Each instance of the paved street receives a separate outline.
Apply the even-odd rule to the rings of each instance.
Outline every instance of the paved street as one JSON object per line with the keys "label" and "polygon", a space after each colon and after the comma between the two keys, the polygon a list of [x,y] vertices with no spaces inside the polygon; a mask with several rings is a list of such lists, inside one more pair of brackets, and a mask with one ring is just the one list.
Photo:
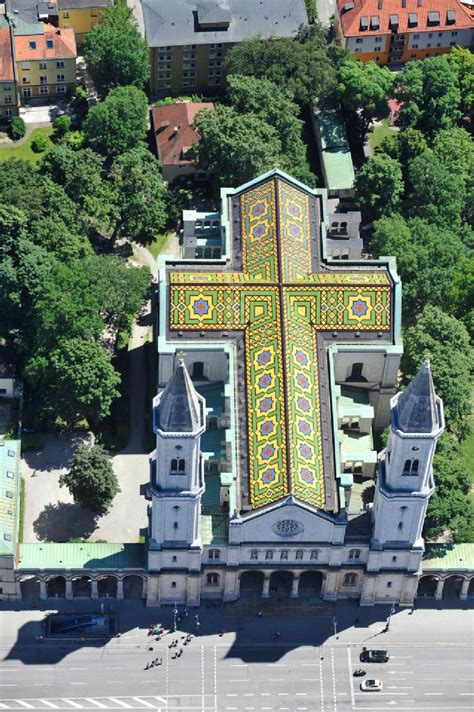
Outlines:
{"label": "paved street", "polygon": [[[20,623],[29,619],[41,620],[42,612],[1,612],[0,709],[71,710],[111,709],[198,710],[216,712],[275,710],[325,712],[404,710],[472,710],[474,698],[472,643],[472,610],[417,610],[413,616],[406,610],[392,617],[390,631],[384,634],[380,621],[368,612],[369,626],[346,627],[336,636],[330,634],[332,619],[287,619],[278,621],[282,639],[274,641],[275,620],[242,619],[238,626],[245,629],[239,633],[230,630],[234,622],[227,620],[227,633],[220,637],[214,624],[226,625],[220,613],[202,609],[203,628],[209,632],[192,640],[179,660],[173,660],[168,644],[151,642],[155,650],[149,651],[150,640],[142,623],[132,629],[128,610],[122,617],[122,636],[105,644],[91,640],[80,646],[77,639],[34,641],[35,623]],[[390,649],[391,658],[388,664],[363,664],[369,676],[383,680],[383,692],[364,693],[359,690],[360,680],[351,674],[360,665],[358,658],[362,644]],[[139,620],[163,620],[170,617],[169,609],[160,614],[142,608]],[[145,663],[155,657],[163,657],[163,666],[144,671]],[[321,645],[309,645],[308,638],[318,636],[318,628],[328,633],[321,636]],[[13,636],[15,625],[23,629],[19,639]],[[343,622],[345,613],[341,610],[337,615]]]}

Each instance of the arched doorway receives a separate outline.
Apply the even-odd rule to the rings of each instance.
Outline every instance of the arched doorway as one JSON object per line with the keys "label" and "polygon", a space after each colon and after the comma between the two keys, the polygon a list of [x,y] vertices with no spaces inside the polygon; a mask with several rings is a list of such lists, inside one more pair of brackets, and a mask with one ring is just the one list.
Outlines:
{"label": "arched doorway", "polygon": [[85,598],[91,598],[91,581],[90,577],[86,576],[82,576],[73,579],[72,583],[73,597],[78,598],[80,597]]}
{"label": "arched doorway", "polygon": [[65,598],[66,592],[66,582],[64,576],[57,576],[50,578],[47,582],[47,598]]}
{"label": "arched doorway", "polygon": [[443,590],[443,599],[459,599],[463,582],[464,581],[463,577],[459,576],[451,576],[445,579]]}
{"label": "arched doorway", "polygon": [[142,598],[143,594],[143,580],[140,576],[134,575],[128,575],[123,580],[123,586],[124,598]]}
{"label": "arched doorway", "polygon": [[112,576],[105,576],[98,579],[98,597],[103,598],[116,597],[117,593],[117,581],[116,577]]}
{"label": "arched doorway", "polygon": [[437,578],[433,576],[421,576],[418,586],[417,595],[419,597],[429,597],[434,598],[438,582]]}
{"label": "arched doorway", "polygon": [[240,577],[240,597],[260,597],[262,593],[264,576],[262,572],[258,571],[244,571]]}
{"label": "arched doorway", "polygon": [[474,578],[471,578],[468,589],[467,596],[470,597],[474,597]]}
{"label": "arched doorway", "polygon": [[323,574],[318,571],[306,571],[301,574],[299,582],[299,598],[305,598],[320,597],[323,583]]}
{"label": "arched doorway", "polygon": [[40,579],[35,576],[30,576],[21,579],[20,584],[21,594],[22,600],[40,600]]}
{"label": "arched doorway", "polygon": [[293,574],[288,571],[276,571],[271,574],[270,581],[270,590],[269,588],[270,598],[282,598],[286,599],[289,598],[291,593],[293,580]]}

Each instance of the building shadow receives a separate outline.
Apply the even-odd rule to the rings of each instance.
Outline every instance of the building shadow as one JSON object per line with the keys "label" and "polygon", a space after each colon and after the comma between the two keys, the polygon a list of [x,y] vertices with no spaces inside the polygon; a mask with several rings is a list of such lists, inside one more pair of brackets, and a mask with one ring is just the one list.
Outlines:
{"label": "building shadow", "polygon": [[[66,503],[58,501],[56,504],[47,504],[33,523],[33,529],[37,538],[42,541],[46,541],[67,542],[71,539],[79,538],[88,539],[97,527],[97,514],[74,503]],[[58,539],[58,532],[62,533]]]}

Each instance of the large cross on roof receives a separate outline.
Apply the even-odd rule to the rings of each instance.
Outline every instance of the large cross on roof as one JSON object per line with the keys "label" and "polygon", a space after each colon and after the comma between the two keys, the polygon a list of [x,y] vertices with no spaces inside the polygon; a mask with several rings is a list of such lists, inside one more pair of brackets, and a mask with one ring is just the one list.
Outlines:
{"label": "large cross on roof", "polygon": [[318,345],[318,340],[329,332],[340,334],[345,343],[359,343],[365,331],[370,341],[391,333],[393,284],[386,265],[330,267],[321,259],[319,235],[319,197],[314,192],[284,178],[278,170],[235,193],[233,210],[241,213],[235,215],[232,238],[238,241],[240,231],[241,271],[169,271],[168,327],[170,331],[211,336],[213,332],[241,332],[244,338],[247,437],[250,505],[254,509],[273,503],[291,494],[316,508],[336,510],[334,502],[328,508],[324,453],[323,423],[331,419],[329,402],[322,407],[321,376],[327,369],[325,353]]}

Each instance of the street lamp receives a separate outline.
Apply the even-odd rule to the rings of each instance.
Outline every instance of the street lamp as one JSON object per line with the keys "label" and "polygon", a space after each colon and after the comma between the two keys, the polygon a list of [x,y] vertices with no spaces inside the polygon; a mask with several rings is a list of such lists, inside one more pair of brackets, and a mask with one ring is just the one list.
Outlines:
{"label": "street lamp", "polygon": [[390,623],[392,615],[395,613],[395,608],[393,602],[392,604],[386,624],[386,631],[388,631],[390,627]]}
{"label": "street lamp", "polygon": [[338,635],[337,634],[337,619],[335,615],[334,614],[332,621],[334,632],[334,636]]}
{"label": "street lamp", "polygon": [[173,617],[174,615],[173,622],[173,631],[176,632],[177,628],[177,619],[178,611],[176,601],[174,604]]}

